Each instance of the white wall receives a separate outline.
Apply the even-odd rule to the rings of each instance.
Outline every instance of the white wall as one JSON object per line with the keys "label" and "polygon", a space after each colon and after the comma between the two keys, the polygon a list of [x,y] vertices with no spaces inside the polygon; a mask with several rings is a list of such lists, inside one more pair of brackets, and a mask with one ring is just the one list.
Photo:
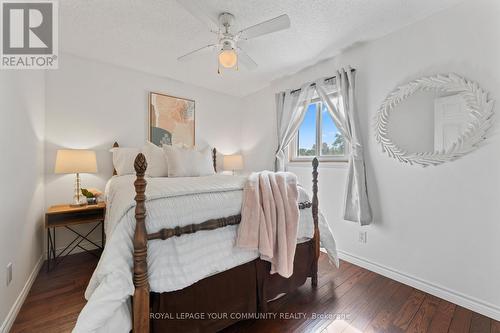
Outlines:
{"label": "white wall", "polygon": [[[46,152],[46,206],[61,203],[68,203],[72,199],[74,175],[53,175],[56,151],[60,148],[78,148],[93,149],[97,151],[98,173],[94,175],[82,174],[82,187],[96,187],[104,191],[105,182],[112,176],[112,166],[110,148],[115,140],[122,146],[141,147],[147,138],[148,104],[148,93],[152,91],[193,99],[197,102],[195,108],[196,144],[202,146],[209,145],[217,148],[222,154],[236,153],[240,146],[241,116],[240,99],[169,79],[150,75],[116,66],[85,59],[68,54],[61,54],[59,69],[47,72]],[[68,236],[58,237],[58,248],[68,241]],[[94,235],[101,238],[99,232]]]}
{"label": "white wall", "polygon": [[[2,155],[0,166],[0,173],[2,177],[0,192],[0,318],[0,332],[8,328],[1,326],[11,324],[15,316],[13,312],[9,313],[32,273],[41,264],[42,246],[44,198],[43,186],[44,134],[45,80],[43,71],[0,71],[0,144]],[[13,279],[10,285],[6,287],[6,266],[9,262],[13,263]]]}
{"label": "white wall", "polygon": [[244,155],[244,166],[246,170],[274,170],[274,157],[277,147],[277,132],[276,125],[277,119],[275,111],[275,98],[273,89],[265,89],[248,96],[243,99],[244,111],[242,115],[242,122],[241,143],[242,151]]}
{"label": "white wall", "polygon": [[[373,118],[386,95],[398,85],[420,76],[440,73],[455,72],[477,81],[497,100],[497,113],[500,103],[500,2],[493,0],[475,0],[466,2],[378,40],[354,46],[336,57],[272,83],[270,87],[246,98],[246,121],[242,139],[248,158],[262,157],[252,161],[251,168],[260,169],[272,166],[272,147],[276,147],[274,94],[282,89],[299,87],[302,83],[333,74],[335,69],[349,64],[357,69],[357,104],[365,148],[369,191],[375,217],[373,225],[363,228],[341,219],[346,168],[341,165],[331,165],[320,170],[320,206],[333,226],[340,250],[352,259],[398,277],[408,276],[412,282],[419,281],[431,291],[500,320],[500,252],[497,247],[500,242],[500,141],[498,124],[494,126],[486,145],[462,159],[437,167],[425,168],[403,165],[385,155],[374,140]],[[297,172],[303,184],[310,185],[310,168],[290,167],[291,171]],[[368,231],[368,244],[357,243],[359,229]],[[253,143],[265,143],[264,154],[258,152],[263,148]]]}

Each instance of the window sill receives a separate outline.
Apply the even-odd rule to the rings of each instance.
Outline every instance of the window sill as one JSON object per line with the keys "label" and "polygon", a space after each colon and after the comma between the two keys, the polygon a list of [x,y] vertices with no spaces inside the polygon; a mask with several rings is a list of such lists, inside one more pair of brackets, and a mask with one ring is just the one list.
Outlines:
{"label": "window sill", "polygon": [[[348,161],[346,160],[321,160],[320,158],[319,163],[319,168],[338,168],[343,169],[348,167]],[[312,159],[308,160],[307,159],[305,160],[292,160],[287,162],[286,165],[289,167],[305,167],[312,168]]]}

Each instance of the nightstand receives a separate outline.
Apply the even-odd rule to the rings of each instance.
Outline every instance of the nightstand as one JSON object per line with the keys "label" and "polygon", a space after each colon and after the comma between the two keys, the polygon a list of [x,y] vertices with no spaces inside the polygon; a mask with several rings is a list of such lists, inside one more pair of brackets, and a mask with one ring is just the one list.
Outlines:
{"label": "nightstand", "polygon": [[[104,246],[104,222],[106,207],[106,203],[99,203],[95,205],[89,205],[81,207],[71,207],[68,205],[61,205],[51,206],[48,210],[45,216],[45,227],[47,230],[47,270],[50,270],[51,264],[54,267],[77,248],[81,249],[94,255],[96,254],[85,248],[81,244],[84,240],[93,245],[96,249],[103,250]],[[76,236],[60,253],[56,255],[56,229],[61,227],[69,230]],[[88,238],[100,225],[101,227],[102,246],[97,244]],[[91,230],[84,234],[76,230],[74,226],[79,225],[97,223]]]}

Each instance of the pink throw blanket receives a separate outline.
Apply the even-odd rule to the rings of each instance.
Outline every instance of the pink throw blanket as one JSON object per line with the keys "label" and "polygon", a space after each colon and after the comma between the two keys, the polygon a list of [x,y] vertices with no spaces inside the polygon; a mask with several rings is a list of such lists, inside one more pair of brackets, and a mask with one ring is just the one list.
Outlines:
{"label": "pink throw blanket", "polygon": [[297,233],[299,217],[297,179],[294,174],[287,172],[280,172],[276,173],[267,171],[251,174],[243,190],[242,218],[239,227],[236,242],[237,247],[258,250],[262,259],[271,262],[271,274],[277,273],[287,278],[293,274],[293,264],[297,241]]}

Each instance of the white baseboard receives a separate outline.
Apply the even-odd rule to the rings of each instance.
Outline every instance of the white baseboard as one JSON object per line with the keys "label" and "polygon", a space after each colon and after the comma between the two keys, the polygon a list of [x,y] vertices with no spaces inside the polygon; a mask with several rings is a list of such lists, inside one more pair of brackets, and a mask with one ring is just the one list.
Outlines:
{"label": "white baseboard", "polygon": [[338,252],[340,259],[341,259],[374,272],[415,288],[430,294],[461,306],[494,319],[500,322],[500,307],[478,299],[427,281],[418,278],[368,260],[348,253],[340,250]]}
{"label": "white baseboard", "polygon": [[44,262],[44,258],[43,254],[42,254],[35,265],[24,286],[16,300],[11,308],[4,321],[0,327],[0,333],[8,333],[10,330],[30,290]]}

